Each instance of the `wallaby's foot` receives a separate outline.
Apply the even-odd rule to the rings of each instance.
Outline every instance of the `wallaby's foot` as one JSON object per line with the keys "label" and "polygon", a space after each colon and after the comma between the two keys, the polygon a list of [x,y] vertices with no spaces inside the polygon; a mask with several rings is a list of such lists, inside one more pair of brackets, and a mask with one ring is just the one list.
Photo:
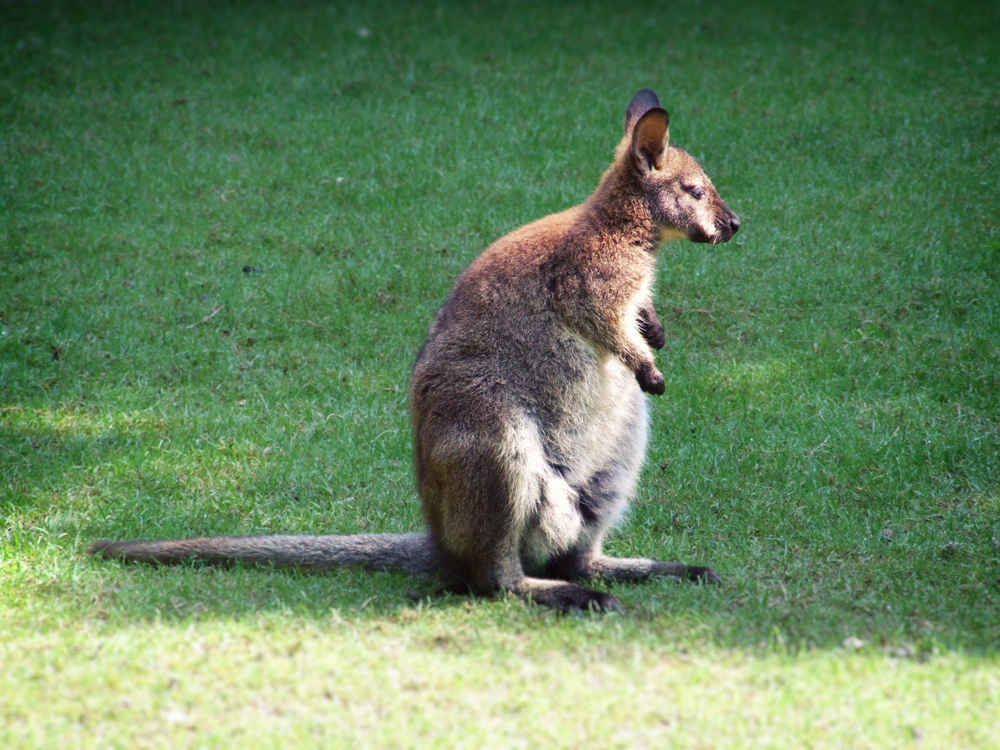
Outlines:
{"label": "wallaby's foot", "polygon": [[672,578],[680,582],[691,582],[703,584],[722,584],[722,580],[715,570],[709,567],[701,566],[691,566],[679,563],[661,562],[655,562],[649,573],[651,577],[663,577]]}
{"label": "wallaby's foot", "polygon": [[516,592],[534,603],[549,607],[563,613],[580,614],[587,612],[622,612],[621,606],[613,596],[607,593],[585,588],[577,584],[560,581],[551,581],[539,579],[525,579]]}
{"label": "wallaby's foot", "polygon": [[550,607],[560,612],[571,614],[581,615],[587,612],[612,612],[623,613],[623,609],[615,597],[605,592],[589,589],[573,584],[568,584],[563,588],[541,599],[533,597],[536,602]]}
{"label": "wallaby's foot", "polygon": [[706,584],[717,584],[721,585],[723,582],[721,578],[714,569],[709,567],[697,566],[687,566],[685,577],[689,581]]}
{"label": "wallaby's foot", "polygon": [[639,582],[655,578],[668,578],[678,582],[690,582],[722,584],[721,578],[712,568],[700,566],[690,566],[682,563],[658,561],[642,558],[617,558],[604,556],[586,557],[574,557],[569,555],[552,561],[546,569],[546,575],[575,579],[597,578],[610,581]]}

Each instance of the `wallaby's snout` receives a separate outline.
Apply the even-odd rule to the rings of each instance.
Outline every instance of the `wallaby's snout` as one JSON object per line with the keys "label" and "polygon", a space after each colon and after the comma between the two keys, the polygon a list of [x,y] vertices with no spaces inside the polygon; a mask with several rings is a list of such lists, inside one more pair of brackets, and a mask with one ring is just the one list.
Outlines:
{"label": "wallaby's snout", "polygon": [[[689,231],[688,237],[691,241],[713,244],[722,244],[730,241],[739,229],[741,225],[739,216],[729,208],[712,186],[710,193],[709,210],[705,212],[709,215],[700,222],[694,222],[694,226]],[[704,228],[707,224],[710,228]]]}
{"label": "wallaby's snout", "polygon": [[[721,244],[730,241],[742,225],[739,216],[728,207],[716,190],[705,177],[703,183],[706,187],[690,189],[685,192],[692,193],[696,201],[677,201],[673,225],[685,234],[689,240],[700,243]],[[687,195],[681,194],[685,200]]]}
{"label": "wallaby's snout", "polygon": [[727,242],[737,233],[741,225],[739,216],[725,205],[726,204],[719,199],[724,209],[724,213],[719,222],[718,230],[711,240],[712,244],[719,244]]}

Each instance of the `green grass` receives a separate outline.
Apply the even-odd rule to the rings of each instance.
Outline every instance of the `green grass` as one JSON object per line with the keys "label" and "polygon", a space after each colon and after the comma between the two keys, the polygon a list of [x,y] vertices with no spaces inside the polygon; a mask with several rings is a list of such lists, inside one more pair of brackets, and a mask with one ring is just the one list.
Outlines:
{"label": "green grass", "polygon": [[[0,6],[0,559],[0,743],[5,747],[393,747],[991,747],[1000,729],[1000,177],[1000,10],[994,3],[688,3],[663,5],[498,3],[310,4],[11,3]],[[669,341],[659,358],[668,393],[653,402],[650,453],[632,513],[610,541],[611,552],[713,565],[726,587],[614,586],[627,615],[565,618],[515,601],[436,596],[428,583],[351,569],[326,575],[187,567],[159,570],[86,560],[81,548],[97,537],[405,531],[421,525],[411,470],[406,378],[431,318],[458,273],[488,242],[523,223],[585,199],[610,161],[630,95],[651,85],[671,112],[673,140],[700,158],[744,228],[723,248],[673,242],[662,253],[656,301]]]}

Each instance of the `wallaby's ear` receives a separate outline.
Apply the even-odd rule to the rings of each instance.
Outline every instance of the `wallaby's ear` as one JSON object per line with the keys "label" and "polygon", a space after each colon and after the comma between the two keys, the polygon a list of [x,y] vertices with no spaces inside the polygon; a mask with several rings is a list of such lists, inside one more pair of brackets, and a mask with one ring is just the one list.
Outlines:
{"label": "wallaby's ear", "polygon": [[663,167],[663,159],[667,148],[669,137],[669,116],[666,110],[660,107],[654,107],[643,114],[636,124],[632,134],[632,151],[640,168],[644,172]]}
{"label": "wallaby's ear", "polygon": [[624,122],[625,135],[629,134],[642,116],[648,111],[653,108],[657,108],[661,106],[660,101],[656,93],[650,89],[642,89],[634,96],[627,109]]}

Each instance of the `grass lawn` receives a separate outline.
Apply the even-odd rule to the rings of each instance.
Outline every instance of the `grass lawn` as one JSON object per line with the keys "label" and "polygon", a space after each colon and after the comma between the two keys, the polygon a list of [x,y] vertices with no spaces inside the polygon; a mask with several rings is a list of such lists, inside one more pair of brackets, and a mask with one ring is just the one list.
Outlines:
{"label": "grass lawn", "polygon": [[[3,3],[0,7],[0,747],[117,747],[990,748],[1000,732],[1000,4],[984,2],[685,2],[671,3],[210,3]],[[437,595],[427,582],[353,569],[324,574],[187,566],[158,569],[89,560],[81,551],[94,538],[414,530],[422,524],[411,469],[406,379],[431,319],[457,274],[496,236],[585,199],[610,161],[629,98],[648,85],[671,112],[671,138],[700,159],[744,227],[728,246],[671,243],[662,250],[655,301],[669,341],[657,358],[668,392],[653,400],[649,455],[632,512],[611,540],[610,552],[713,565],[727,582],[717,589],[657,583],[611,586],[626,614],[568,618],[513,600]]]}

